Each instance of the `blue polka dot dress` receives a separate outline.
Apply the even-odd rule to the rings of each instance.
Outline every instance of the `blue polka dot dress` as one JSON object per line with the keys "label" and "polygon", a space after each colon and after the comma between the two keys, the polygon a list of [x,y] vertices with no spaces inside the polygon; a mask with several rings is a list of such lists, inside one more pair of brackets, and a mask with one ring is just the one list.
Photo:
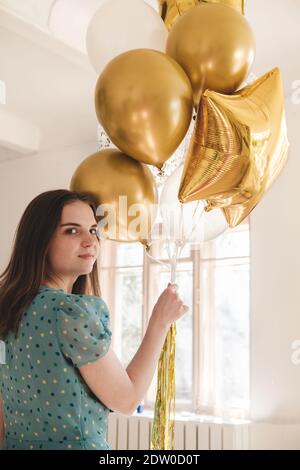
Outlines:
{"label": "blue polka dot dress", "polygon": [[18,339],[11,332],[6,339],[6,364],[0,366],[0,392],[3,400],[5,429],[4,449],[102,450],[109,449],[106,437],[108,415],[110,410],[101,402],[96,397],[84,382],[77,367],[92,362],[105,355],[109,348],[112,334],[109,328],[109,311],[104,301],[98,296],[69,294],[62,290],[41,286],[38,293],[22,317]]}

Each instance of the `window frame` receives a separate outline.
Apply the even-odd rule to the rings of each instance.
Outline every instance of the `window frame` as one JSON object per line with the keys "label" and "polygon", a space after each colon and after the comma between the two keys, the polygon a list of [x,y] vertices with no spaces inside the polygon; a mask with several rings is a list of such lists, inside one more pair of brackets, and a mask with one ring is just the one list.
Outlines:
{"label": "window frame", "polygon": [[[231,408],[219,410],[215,403],[216,392],[215,381],[215,333],[216,329],[214,309],[212,307],[206,319],[209,323],[203,329],[203,316],[201,310],[201,279],[204,262],[208,264],[210,272],[208,289],[209,297],[213,296],[214,289],[213,280],[213,270],[217,262],[245,262],[250,265],[250,256],[216,258],[214,254],[214,239],[198,247],[194,244],[191,248],[189,257],[185,257],[178,260],[178,264],[192,262],[193,289],[192,322],[193,327],[192,338],[193,343],[192,350],[192,400],[176,400],[176,412],[186,412],[204,415],[215,416],[225,415],[229,418],[245,419],[249,418],[249,409],[237,409]],[[143,301],[142,305],[141,340],[144,337],[156,298],[152,293],[153,289],[153,283],[158,276],[154,276],[155,270],[160,270],[162,266],[149,257],[143,248],[143,264],[120,266],[116,266],[117,252],[118,246],[122,243],[102,241],[104,251],[108,250],[105,254],[105,258],[109,261],[107,266],[99,266],[99,273],[101,282],[101,290],[105,292],[105,300],[108,304],[111,314],[110,324],[113,331],[112,345],[117,354],[120,355],[121,347],[121,339],[120,322],[117,317],[121,317],[121,312],[115,313],[115,297],[114,288],[118,270],[142,268]],[[153,409],[154,402],[148,397],[153,395],[156,387],[157,367],[156,369],[154,379],[144,399],[144,405],[146,409]],[[249,220],[247,219],[237,227],[228,231],[233,232],[248,231],[250,236],[250,227]],[[203,335],[209,333],[209,341],[208,354],[205,359],[206,363],[204,365]],[[206,403],[203,397],[209,396],[210,400]],[[249,315],[249,334],[250,338],[250,313]],[[102,289],[103,279],[105,284],[105,290]],[[205,369],[213,372],[207,374]],[[211,307],[214,302],[210,302]]]}

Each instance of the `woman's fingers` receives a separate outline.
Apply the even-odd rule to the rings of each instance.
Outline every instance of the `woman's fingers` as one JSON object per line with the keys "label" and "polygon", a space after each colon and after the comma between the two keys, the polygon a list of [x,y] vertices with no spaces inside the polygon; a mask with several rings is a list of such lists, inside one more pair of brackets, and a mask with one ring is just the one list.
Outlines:
{"label": "woman's fingers", "polygon": [[178,289],[178,285],[175,283],[168,283],[168,287],[170,287],[175,291],[179,290]]}

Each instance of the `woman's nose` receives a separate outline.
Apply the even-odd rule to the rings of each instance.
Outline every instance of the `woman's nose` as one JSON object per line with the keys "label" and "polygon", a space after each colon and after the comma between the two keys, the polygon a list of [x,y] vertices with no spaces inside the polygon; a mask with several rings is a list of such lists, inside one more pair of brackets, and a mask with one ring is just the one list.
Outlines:
{"label": "woman's nose", "polygon": [[86,234],[83,238],[82,242],[85,247],[87,245],[90,246],[95,244],[95,238],[92,234],[88,233],[89,234]]}

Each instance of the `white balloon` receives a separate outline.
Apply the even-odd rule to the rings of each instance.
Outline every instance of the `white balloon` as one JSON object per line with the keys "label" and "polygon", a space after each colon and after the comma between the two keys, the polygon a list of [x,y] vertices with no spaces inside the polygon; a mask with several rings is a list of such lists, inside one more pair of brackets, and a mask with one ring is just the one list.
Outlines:
{"label": "white balloon", "polygon": [[149,48],[164,52],[167,36],[167,31],[164,22],[156,11],[142,0],[110,0],[98,9],[91,20],[87,29],[86,42],[87,51],[90,61],[97,72],[100,73],[108,62],[120,54],[133,49],[142,48]]}
{"label": "white balloon", "polygon": [[56,0],[51,10],[49,21],[49,28],[56,37],[74,48],[86,54],[86,34],[88,26],[92,18],[98,9],[110,0]]}
{"label": "white balloon", "polygon": [[214,239],[225,232],[228,227],[225,217],[220,209],[215,209],[209,212],[204,211],[204,201],[197,201],[181,204],[178,199],[178,195],[184,164],[181,164],[166,181],[162,189],[159,206],[160,210],[161,219],[163,223],[163,238],[169,240],[183,242],[200,243]]}
{"label": "white balloon", "polygon": [[184,243],[190,240],[193,233],[193,229],[196,225],[196,221],[200,221],[204,207],[202,201],[197,201],[184,204],[181,204],[178,199],[178,192],[183,168],[183,164],[181,164],[166,181],[162,189],[159,206],[161,217],[163,224],[163,238],[169,240],[176,241]]}
{"label": "white balloon", "polygon": [[201,219],[197,225],[195,230],[191,237],[190,242],[195,243],[200,243],[209,241],[215,239],[224,233],[228,229],[228,225],[224,215],[221,209],[216,208],[208,212],[204,211],[202,215]]}

